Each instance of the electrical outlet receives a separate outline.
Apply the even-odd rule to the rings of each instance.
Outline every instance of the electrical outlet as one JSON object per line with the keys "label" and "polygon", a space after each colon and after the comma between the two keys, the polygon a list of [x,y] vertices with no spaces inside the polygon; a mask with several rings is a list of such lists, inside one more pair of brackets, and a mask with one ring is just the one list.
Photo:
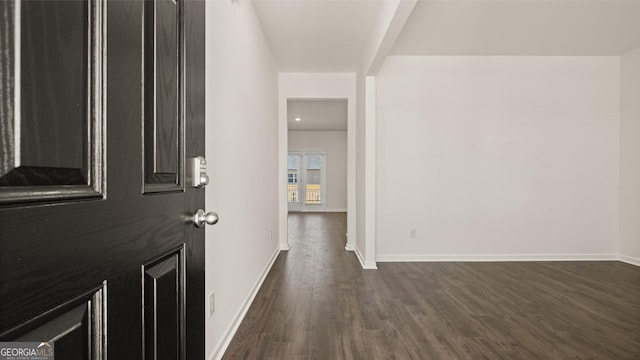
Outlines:
{"label": "electrical outlet", "polygon": [[270,240],[274,239],[273,238],[273,232],[271,229],[269,233]]}
{"label": "electrical outlet", "polygon": [[416,229],[410,229],[409,237],[412,239],[415,239],[416,237]]}
{"label": "electrical outlet", "polygon": [[215,310],[215,292],[211,292],[209,295],[209,301],[208,299],[209,307],[209,316],[211,316],[214,314]]}

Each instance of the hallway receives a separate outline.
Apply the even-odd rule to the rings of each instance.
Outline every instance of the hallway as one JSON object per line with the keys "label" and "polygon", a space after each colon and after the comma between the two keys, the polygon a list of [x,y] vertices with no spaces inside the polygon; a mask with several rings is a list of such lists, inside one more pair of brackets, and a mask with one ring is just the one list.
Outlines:
{"label": "hallway", "polygon": [[354,254],[344,250],[346,222],[345,213],[295,213],[289,215],[289,238],[291,250],[280,254],[226,352],[224,359],[529,359],[603,358],[632,359],[640,357],[640,268],[618,262],[397,263],[381,263],[378,270],[362,270]]}
{"label": "hallway", "polygon": [[363,272],[353,252],[345,252],[346,213],[290,213],[288,222],[290,250],[281,252],[234,338],[225,354],[224,359],[248,358],[257,359],[269,358],[274,359],[297,358],[306,359],[310,356],[320,359],[340,356],[339,344],[348,339],[340,339],[341,331],[357,331],[349,326],[355,304],[347,302],[354,299],[352,293],[356,287],[354,276]]}

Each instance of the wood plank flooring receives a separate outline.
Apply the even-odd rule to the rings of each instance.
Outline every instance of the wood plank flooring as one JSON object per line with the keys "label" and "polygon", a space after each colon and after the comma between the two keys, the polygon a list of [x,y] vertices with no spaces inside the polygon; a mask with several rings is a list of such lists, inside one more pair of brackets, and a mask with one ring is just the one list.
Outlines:
{"label": "wood plank flooring", "polygon": [[289,221],[290,251],[281,253],[225,354],[224,359],[626,359],[640,359],[640,268],[620,262],[402,263],[378,263],[379,270],[362,270],[354,253],[345,251],[346,215],[341,213],[290,214]]}

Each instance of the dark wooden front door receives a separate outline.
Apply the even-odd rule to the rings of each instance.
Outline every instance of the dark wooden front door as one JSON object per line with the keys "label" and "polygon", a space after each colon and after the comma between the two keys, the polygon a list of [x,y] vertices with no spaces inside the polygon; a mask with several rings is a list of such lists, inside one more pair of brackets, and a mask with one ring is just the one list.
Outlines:
{"label": "dark wooden front door", "polygon": [[53,341],[57,359],[204,359],[204,230],[191,223],[190,216],[204,206],[204,188],[193,188],[189,159],[204,154],[204,2],[191,0],[89,0],[0,0],[0,341]]}

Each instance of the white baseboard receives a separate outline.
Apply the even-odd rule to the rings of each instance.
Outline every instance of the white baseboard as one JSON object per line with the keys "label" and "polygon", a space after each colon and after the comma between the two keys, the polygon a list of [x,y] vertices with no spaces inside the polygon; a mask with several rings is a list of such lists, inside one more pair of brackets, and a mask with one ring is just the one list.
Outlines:
{"label": "white baseboard", "polygon": [[637,266],[640,266],[640,258],[633,257],[624,255],[619,255],[619,260],[626,263]]}
{"label": "white baseboard", "polygon": [[349,251],[353,251],[355,250],[355,246],[356,245],[352,244],[347,243],[345,247],[345,250]]}
{"label": "white baseboard", "polygon": [[281,250],[277,248],[258,280],[245,300],[242,306],[234,318],[234,320],[230,325],[225,332],[225,334],[216,346],[211,354],[207,359],[212,360],[217,360],[221,359],[239,327],[263,283],[271,269]]}
{"label": "white baseboard", "polygon": [[377,269],[377,265],[375,262],[371,262],[367,263],[364,259],[364,257],[361,253],[360,249],[357,247],[355,247],[355,253],[363,269],[367,270],[368,269]]}
{"label": "white baseboard", "polygon": [[280,246],[280,250],[285,251],[291,250],[290,249],[290,247],[288,243],[281,243]]}
{"label": "white baseboard", "polygon": [[395,254],[390,255],[380,255],[375,258],[379,262],[497,262],[520,261],[615,261],[621,259],[617,254],[483,254],[479,255],[473,254],[441,254],[437,255]]}

